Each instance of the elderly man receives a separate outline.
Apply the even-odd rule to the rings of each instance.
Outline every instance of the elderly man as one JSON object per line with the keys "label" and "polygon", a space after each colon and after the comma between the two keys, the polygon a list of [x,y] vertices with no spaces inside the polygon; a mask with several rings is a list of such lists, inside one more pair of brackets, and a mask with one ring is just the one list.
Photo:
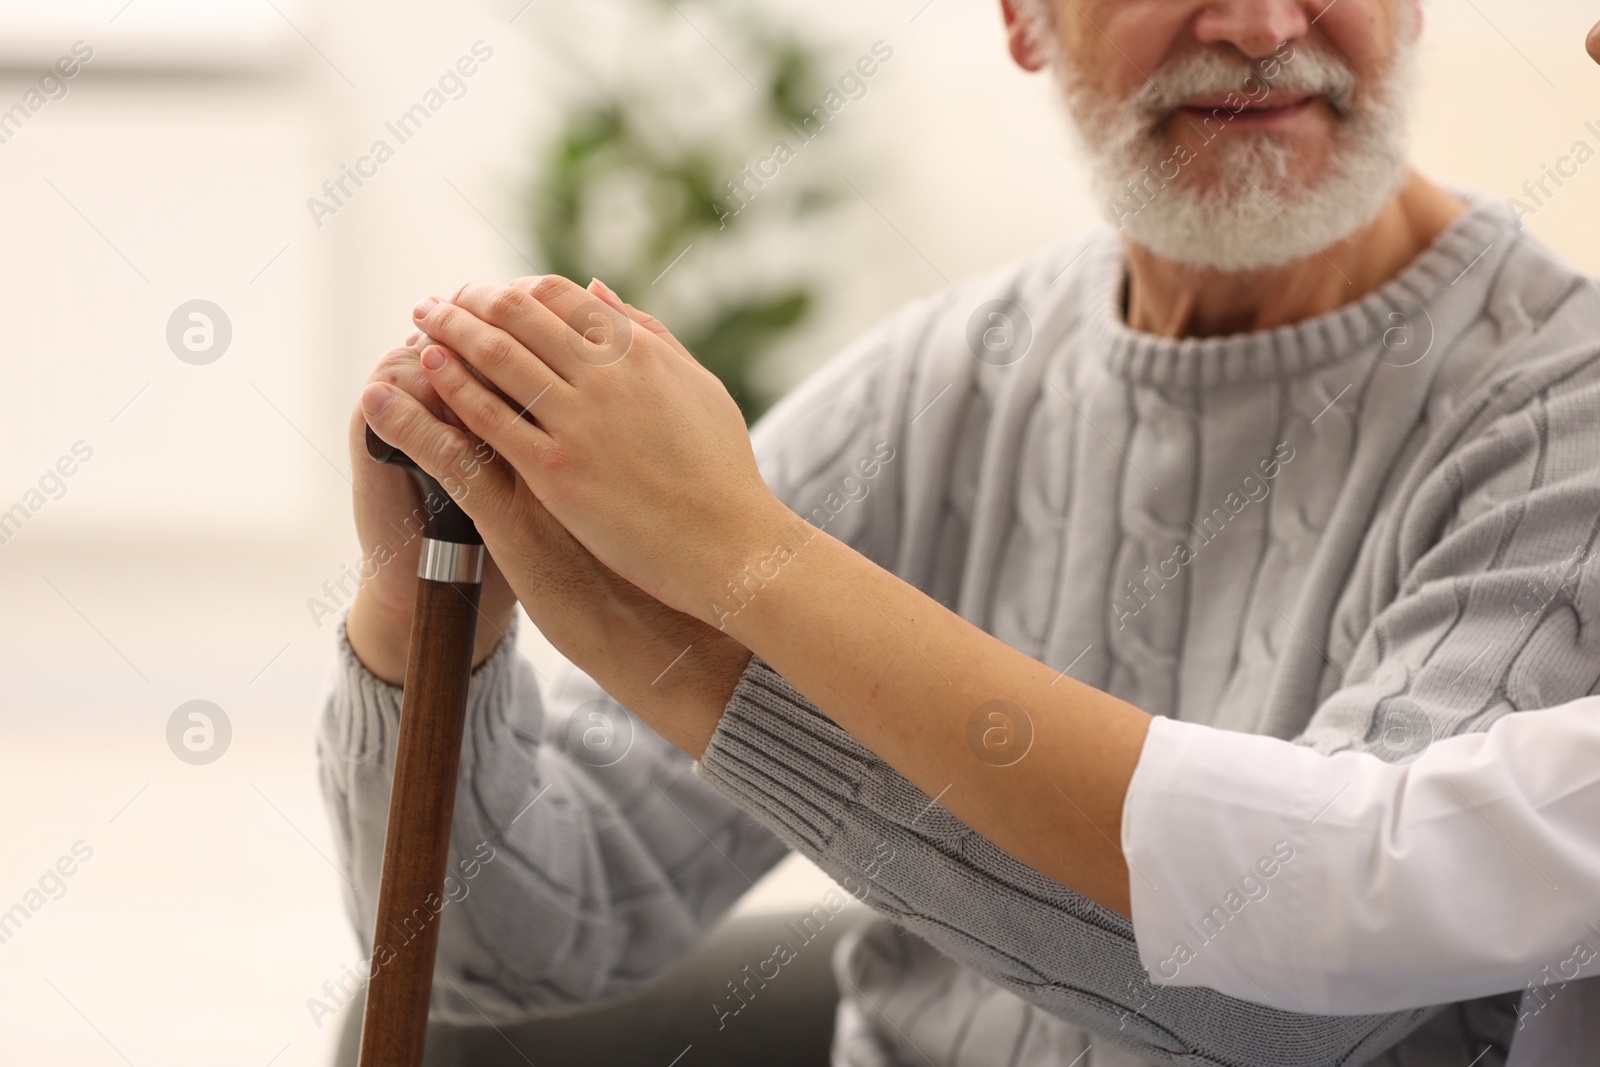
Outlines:
{"label": "elderly man", "polygon": [[[1057,75],[1115,230],[1057,247],[900,311],[786,400],[753,435],[763,478],[788,506],[1020,651],[1143,710],[1193,722],[1407,759],[1432,740],[1593,692],[1600,669],[1599,590],[1585,572],[1600,530],[1599,290],[1523,233],[1505,206],[1429,183],[1404,161],[1408,76],[1421,24],[1418,0],[1032,0],[1002,4],[1016,62]],[[1317,1018],[1190,989],[1152,986],[1124,917],[1042,877],[967,828],[709,628],[679,630],[567,557],[528,559],[497,552],[463,761],[456,843],[496,842],[470,891],[443,913],[435,1009],[446,1018],[512,1020],[599,1000],[638,986],[687,950],[756,876],[795,846],[886,915],[843,943],[835,1064],[1502,1063],[1512,1040],[1517,996],[1383,1015]],[[364,585],[341,631],[349,637],[320,738],[324,778],[363,931],[371,924],[403,665],[409,567],[398,561]],[[581,666],[544,694],[497,632],[510,625],[512,586],[538,625]],[[358,520],[368,552],[410,504],[358,456]],[[725,1023],[780,974],[788,959],[776,949],[752,977],[738,971],[711,1012]],[[1266,906],[1250,894],[1208,911],[1172,967],[1220,937],[1243,908]],[[1017,724],[998,719],[971,735],[978,759],[1005,764]],[[438,406],[404,348],[375,375]],[[673,716],[719,695],[708,737]],[[1261,843],[1275,871],[1305,869],[1291,842]],[[738,614],[771,575],[730,586],[725,613]],[[439,337],[445,311],[426,301],[418,322]],[[637,727],[589,676],[659,729]]]}

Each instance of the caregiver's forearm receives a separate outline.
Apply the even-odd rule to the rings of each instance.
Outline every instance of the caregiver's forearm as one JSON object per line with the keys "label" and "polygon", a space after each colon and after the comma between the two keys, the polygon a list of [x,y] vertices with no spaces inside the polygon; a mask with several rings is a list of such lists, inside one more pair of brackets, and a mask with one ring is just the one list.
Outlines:
{"label": "caregiver's forearm", "polygon": [[1123,801],[1151,718],[1142,711],[1051,669],[982,631],[825,533],[808,529],[808,540],[745,574],[721,621],[729,634],[762,658],[825,714],[960,819],[1013,856],[1047,876],[1126,917],[1130,912],[1127,868],[1119,844]]}

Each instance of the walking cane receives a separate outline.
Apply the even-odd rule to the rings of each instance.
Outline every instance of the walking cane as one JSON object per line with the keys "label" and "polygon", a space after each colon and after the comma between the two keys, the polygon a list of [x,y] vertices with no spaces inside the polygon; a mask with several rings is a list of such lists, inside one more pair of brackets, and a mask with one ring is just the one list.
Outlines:
{"label": "walking cane", "polygon": [[481,586],[484,547],[475,526],[439,483],[402,452],[385,443],[368,426],[364,439],[372,459],[405,467],[419,486],[427,512],[406,671],[396,760],[372,944],[373,954],[358,1057],[359,1067],[418,1067],[422,1060],[459,761]]}

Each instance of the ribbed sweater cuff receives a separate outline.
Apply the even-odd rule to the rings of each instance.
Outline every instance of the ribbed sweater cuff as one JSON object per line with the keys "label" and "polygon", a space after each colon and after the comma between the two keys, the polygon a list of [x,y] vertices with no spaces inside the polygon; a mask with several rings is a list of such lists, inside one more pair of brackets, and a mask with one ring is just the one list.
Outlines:
{"label": "ribbed sweater cuff", "polygon": [[[341,613],[336,630],[335,690],[346,698],[333,701],[330,719],[324,724],[324,743],[333,746],[328,754],[351,764],[393,763],[393,741],[397,737],[403,698],[403,687],[385,681],[369,671],[352,649],[346,631],[346,615]],[[472,672],[468,694],[467,723],[489,714],[496,693],[508,682],[516,649],[517,621],[515,617],[493,654]]]}
{"label": "ribbed sweater cuff", "polygon": [[858,799],[873,758],[865,748],[811,706],[798,692],[759,657],[752,657],[698,766],[701,777],[747,810],[763,814],[779,833],[804,851],[826,852],[840,830],[845,809]]}

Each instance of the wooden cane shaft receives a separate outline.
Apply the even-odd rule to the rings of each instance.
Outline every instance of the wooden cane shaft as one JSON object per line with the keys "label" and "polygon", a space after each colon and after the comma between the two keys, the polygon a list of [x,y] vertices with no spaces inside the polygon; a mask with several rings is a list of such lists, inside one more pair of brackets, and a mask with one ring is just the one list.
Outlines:
{"label": "wooden cane shaft", "polygon": [[418,1067],[422,1060],[457,777],[473,651],[480,585],[420,579],[411,635],[373,943],[373,954],[358,1061],[360,1067]]}

